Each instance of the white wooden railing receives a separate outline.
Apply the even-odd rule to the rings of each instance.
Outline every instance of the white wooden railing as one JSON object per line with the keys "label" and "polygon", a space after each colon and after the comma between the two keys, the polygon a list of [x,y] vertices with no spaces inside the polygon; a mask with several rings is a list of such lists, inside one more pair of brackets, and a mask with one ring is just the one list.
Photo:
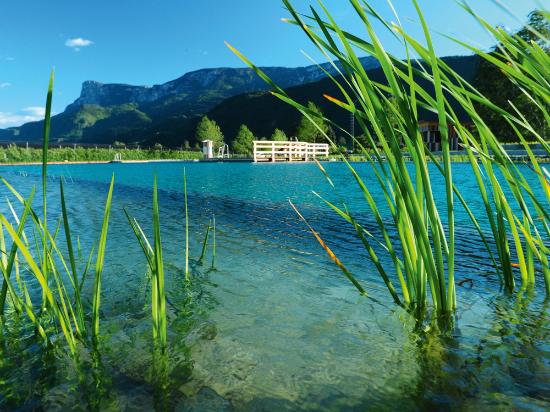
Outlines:
{"label": "white wooden railing", "polygon": [[297,161],[310,161],[314,159],[328,157],[329,153],[329,145],[321,143],[312,143],[292,141],[254,141],[253,150],[254,162],[262,162],[271,161],[269,162],[286,161],[290,162]]}

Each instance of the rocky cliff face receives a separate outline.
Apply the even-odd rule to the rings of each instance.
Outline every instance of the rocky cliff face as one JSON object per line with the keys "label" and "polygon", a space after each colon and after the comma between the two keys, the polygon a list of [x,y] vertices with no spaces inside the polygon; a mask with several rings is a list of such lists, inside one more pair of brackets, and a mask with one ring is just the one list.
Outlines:
{"label": "rocky cliff face", "polygon": [[[82,86],[81,96],[66,109],[73,110],[84,105],[112,106],[128,103],[149,103],[172,96],[183,95],[193,98],[209,92],[215,92],[225,97],[231,96],[246,92],[258,91],[267,89],[266,84],[249,68],[215,68],[213,69],[203,69],[187,73],[179,78],[160,85],[148,86],[136,86],[124,84],[106,84],[95,81],[85,81]],[[317,81],[325,77],[325,73],[317,65],[298,68],[268,67],[262,69],[278,84],[284,88]],[[364,58],[363,63],[367,70],[377,66],[376,60],[371,58]],[[324,64],[323,68],[333,74],[336,70],[329,64]]]}
{"label": "rocky cliff face", "polygon": [[135,86],[123,84],[106,84],[95,81],[85,81],[82,85],[80,97],[67,107],[68,109],[80,107],[86,104],[92,105],[107,106],[118,105],[128,103],[141,103],[153,101],[161,97],[167,93],[158,89],[163,86],[148,87],[144,86]]}

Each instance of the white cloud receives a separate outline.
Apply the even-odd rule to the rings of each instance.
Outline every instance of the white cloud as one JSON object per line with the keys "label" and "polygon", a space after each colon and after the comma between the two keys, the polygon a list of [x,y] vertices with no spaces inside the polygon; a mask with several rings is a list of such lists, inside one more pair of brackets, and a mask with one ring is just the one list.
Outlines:
{"label": "white cloud", "polygon": [[44,107],[34,106],[30,106],[32,107],[27,107],[23,109],[23,112],[27,113],[32,116],[39,116],[44,117],[45,113],[45,109]]}
{"label": "white cloud", "polygon": [[0,89],[10,87],[12,84],[8,82],[4,82],[0,83]]}
{"label": "white cloud", "polygon": [[90,40],[79,37],[79,38],[66,39],[65,46],[72,48],[76,51],[79,51],[81,47],[86,47],[92,45],[94,42]]}
{"label": "white cloud", "polygon": [[18,112],[14,113],[10,112],[0,112],[0,128],[4,128],[16,126],[29,122],[41,120],[44,118],[45,108],[43,107],[31,106],[33,107],[27,107]]}

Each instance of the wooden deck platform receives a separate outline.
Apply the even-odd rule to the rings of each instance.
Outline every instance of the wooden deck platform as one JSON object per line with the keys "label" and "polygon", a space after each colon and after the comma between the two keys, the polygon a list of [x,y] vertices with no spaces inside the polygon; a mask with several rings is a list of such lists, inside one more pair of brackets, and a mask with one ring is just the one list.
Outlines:
{"label": "wooden deck platform", "polygon": [[254,162],[286,162],[309,161],[322,158],[327,158],[329,154],[329,145],[322,143],[314,143],[291,141],[253,141],[253,158]]}

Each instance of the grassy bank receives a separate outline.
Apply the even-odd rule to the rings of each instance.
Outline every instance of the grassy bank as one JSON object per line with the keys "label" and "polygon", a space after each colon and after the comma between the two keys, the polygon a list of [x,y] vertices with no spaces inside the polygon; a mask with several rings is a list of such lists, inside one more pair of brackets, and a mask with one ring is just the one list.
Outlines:
{"label": "grassy bank", "polygon": [[[200,159],[204,156],[200,152],[173,150],[143,149],[89,148],[78,147],[74,148],[50,148],[48,151],[48,160],[51,162],[76,161],[110,161],[114,160],[116,154],[120,154],[122,160],[155,160],[164,159],[187,160]],[[42,162],[42,149],[11,146],[9,147],[0,147],[0,163]]]}
{"label": "grassy bank", "polygon": [[[125,161],[168,160],[188,160],[203,159],[203,154],[198,151],[188,151],[165,149],[161,150],[155,149],[125,149],[91,148],[77,147],[76,149],[70,148],[50,148],[48,152],[48,160],[50,163],[55,162],[79,162],[110,161],[114,160],[116,154],[120,154],[121,160]],[[40,163],[42,160],[42,149],[11,146],[9,147],[0,147],[0,163]],[[368,156],[365,154],[350,154],[348,160],[352,162],[361,162],[368,161]],[[451,161],[456,162],[469,162],[467,154],[451,154]],[[526,156],[516,157],[513,160],[520,163],[529,161],[527,154]],[[342,161],[341,155],[331,155],[328,159],[335,161]],[[550,162],[549,158],[538,157],[538,162],[545,163]],[[246,159],[245,156],[233,155],[232,158]],[[441,160],[442,155],[435,155],[436,160]],[[407,158],[406,153],[403,157]]]}

